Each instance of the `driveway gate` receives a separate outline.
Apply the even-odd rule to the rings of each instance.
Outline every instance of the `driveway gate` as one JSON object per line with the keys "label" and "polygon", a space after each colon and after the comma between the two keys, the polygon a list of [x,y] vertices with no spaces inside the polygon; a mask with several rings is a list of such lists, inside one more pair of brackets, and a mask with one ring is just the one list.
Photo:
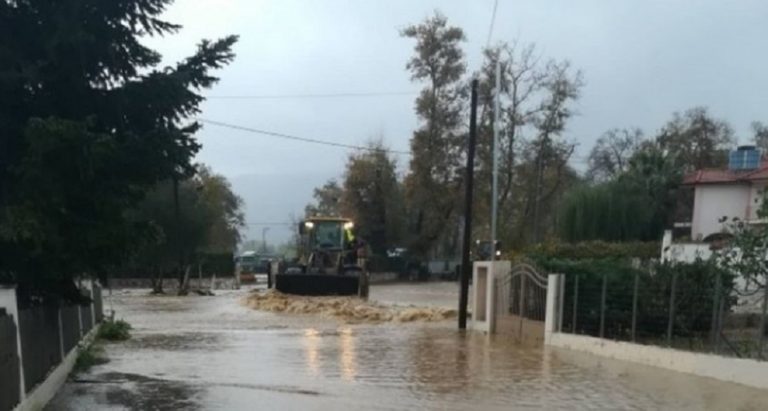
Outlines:
{"label": "driveway gate", "polygon": [[544,338],[544,326],[546,311],[547,285],[547,276],[542,274],[533,265],[525,263],[518,263],[512,267],[508,275],[498,278],[496,284],[496,333],[512,336],[520,342],[532,344],[543,344]]}

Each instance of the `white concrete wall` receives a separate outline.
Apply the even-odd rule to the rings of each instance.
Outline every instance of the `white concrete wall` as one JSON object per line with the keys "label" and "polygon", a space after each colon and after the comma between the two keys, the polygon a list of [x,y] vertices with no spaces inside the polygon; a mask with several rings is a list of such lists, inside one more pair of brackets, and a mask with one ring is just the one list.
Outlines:
{"label": "white concrete wall", "polygon": [[19,366],[20,382],[19,386],[20,390],[20,399],[23,400],[25,396],[26,389],[25,384],[21,340],[21,336],[19,328],[18,303],[17,302],[16,287],[15,286],[0,286],[0,308],[4,308],[8,314],[12,316],[16,324],[17,355],[19,362]]}
{"label": "white concrete wall", "polygon": [[666,246],[662,245],[662,255],[661,257],[663,262],[672,261],[691,263],[697,260],[697,258],[704,260],[708,259],[712,254],[710,248],[710,244],[704,243],[673,243]]}
{"label": "white concrete wall", "polygon": [[723,225],[717,221],[724,216],[744,219],[749,218],[753,191],[751,185],[723,184],[709,184],[705,185],[696,185],[695,192],[691,237],[695,242],[710,234],[722,231]]}
{"label": "white concrete wall", "polygon": [[615,359],[659,367],[671,370],[745,385],[762,389],[768,389],[768,362],[698,353],[653,346],[614,341],[585,336],[562,333],[553,333],[547,341],[547,345],[580,351]]}

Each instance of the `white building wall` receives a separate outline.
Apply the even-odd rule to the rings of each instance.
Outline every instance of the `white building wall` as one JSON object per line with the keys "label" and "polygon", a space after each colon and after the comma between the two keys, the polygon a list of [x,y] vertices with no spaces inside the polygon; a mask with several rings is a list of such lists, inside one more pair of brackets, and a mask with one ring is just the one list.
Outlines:
{"label": "white building wall", "polygon": [[724,216],[731,218],[736,217],[744,219],[749,217],[750,203],[753,197],[752,187],[748,185],[737,185],[733,184],[723,185],[713,185],[699,185],[695,187],[694,209],[691,234],[694,241],[700,240],[713,233],[722,232],[723,224],[717,221]]}

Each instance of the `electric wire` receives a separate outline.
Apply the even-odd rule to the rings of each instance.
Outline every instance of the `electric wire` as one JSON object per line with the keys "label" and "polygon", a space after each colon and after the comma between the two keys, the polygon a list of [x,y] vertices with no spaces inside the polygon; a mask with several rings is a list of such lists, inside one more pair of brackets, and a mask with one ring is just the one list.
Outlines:
{"label": "electric wire", "polygon": [[410,155],[411,153],[407,151],[386,149],[341,143],[319,139],[303,137],[277,132],[233,124],[219,121],[197,118],[201,123],[253,133],[291,140],[350,149],[374,152],[382,152],[400,155]]}

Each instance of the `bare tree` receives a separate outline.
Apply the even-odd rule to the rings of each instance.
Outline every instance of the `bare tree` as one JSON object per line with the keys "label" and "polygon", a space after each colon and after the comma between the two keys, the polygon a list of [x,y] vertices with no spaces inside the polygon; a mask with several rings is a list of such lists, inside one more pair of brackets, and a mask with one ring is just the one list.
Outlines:
{"label": "bare tree", "polygon": [[630,159],[639,148],[643,139],[643,132],[639,128],[621,129],[615,128],[605,132],[596,142],[589,155],[588,162],[587,178],[593,181],[606,181],[615,178],[628,169]]}

